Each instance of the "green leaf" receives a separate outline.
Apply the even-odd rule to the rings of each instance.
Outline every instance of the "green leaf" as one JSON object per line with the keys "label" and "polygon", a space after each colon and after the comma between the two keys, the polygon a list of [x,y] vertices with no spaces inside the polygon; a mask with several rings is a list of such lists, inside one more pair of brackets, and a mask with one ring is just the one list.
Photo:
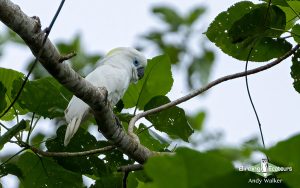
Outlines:
{"label": "green leaf", "polygon": [[6,95],[7,90],[1,81],[0,83],[0,113],[4,110],[6,109],[7,105],[5,97]]}
{"label": "green leaf", "polygon": [[92,188],[121,188],[122,186],[122,184],[123,174],[119,173],[115,173],[117,174],[110,175],[112,176],[102,177],[98,180],[91,186],[89,187]]}
{"label": "green leaf", "polygon": [[52,187],[61,188],[68,187],[81,188],[83,187],[82,176],[81,174],[77,174],[71,171],[66,170],[57,164],[49,158],[40,158],[34,154],[30,152],[25,152],[27,153],[22,154],[18,160],[17,165],[21,170],[24,177],[20,179],[21,181],[21,186],[26,187],[34,188],[47,187]]}
{"label": "green leaf", "polygon": [[206,114],[206,113],[202,111],[203,112],[200,112],[196,114],[194,116],[190,116],[189,115],[188,120],[193,129],[200,131],[202,129],[204,120],[205,120]]}
{"label": "green leaf", "polygon": [[20,178],[23,178],[23,176],[22,172],[18,166],[14,164],[10,163],[5,163],[7,164],[1,164],[0,167],[0,177],[7,176],[5,175],[12,174]]}
{"label": "green leaf", "polygon": [[292,59],[291,74],[291,75],[294,80],[293,85],[295,89],[299,94],[300,92],[300,52],[299,50],[293,55]]}
{"label": "green leaf", "polygon": [[[63,142],[65,134],[66,126],[62,126],[56,132],[57,136],[55,139],[47,141],[46,144],[48,151],[72,152],[86,151],[102,147],[104,147],[98,143],[95,138],[87,132],[80,127],[74,136],[71,140],[67,147],[64,147]],[[59,158],[55,158],[59,165],[71,171],[83,174],[93,175],[97,177],[105,176],[111,173],[111,172],[107,165],[101,160],[97,156],[101,154],[93,154],[95,155],[83,156],[71,157]]]}
{"label": "green leaf", "polygon": [[21,120],[20,123],[17,124],[11,128],[0,137],[0,149],[2,149],[3,145],[8,142],[11,138],[17,134],[17,133],[26,128],[26,122],[25,120]]}
{"label": "green leaf", "polygon": [[[28,82],[26,84],[24,89],[18,100],[18,103],[21,107],[44,117],[52,118],[64,116],[64,111],[68,104],[68,101],[72,95],[52,77],[48,77]],[[18,90],[13,90],[12,93],[15,96]],[[15,84],[15,88],[19,88],[18,84],[21,82]]]}
{"label": "green leaf", "polygon": [[[255,21],[257,19],[263,22],[261,17],[255,17],[260,15],[252,13],[258,8],[262,6],[253,4],[252,2],[245,1],[237,3],[226,11],[220,13],[210,25],[206,34],[210,41],[214,42],[223,52],[237,59],[246,61],[251,48],[254,47],[254,49],[251,54],[249,58],[250,61],[267,61],[273,58],[276,58],[284,54],[291,49],[292,45],[284,39],[274,39],[269,37],[255,36],[259,34],[261,27],[256,28]],[[275,20],[278,18],[280,19],[279,23],[283,23],[282,20],[285,14],[277,8],[272,8],[273,11],[270,11],[269,16]],[[251,26],[249,23],[240,22],[241,26],[237,31],[231,30],[235,23],[240,20],[248,20],[249,18],[251,22]],[[263,32],[263,36],[269,36],[279,35],[279,32],[268,31]],[[250,31],[246,31],[249,27],[253,29]],[[233,28],[238,28],[239,24],[238,24]],[[239,34],[238,31],[245,31]],[[232,38],[236,33],[237,37]],[[273,20],[268,23],[273,24]],[[229,30],[231,33],[231,38],[229,35]],[[276,25],[280,25],[275,21]],[[240,42],[238,43],[232,43],[234,42]]]}
{"label": "green leaf", "polygon": [[273,147],[267,150],[266,152],[267,156],[271,159],[270,163],[277,165],[275,166],[292,167],[292,171],[290,172],[283,172],[278,174],[277,177],[282,178],[286,184],[287,184],[291,187],[299,187],[300,167],[299,157],[300,155],[300,150],[298,149],[300,141],[300,135],[296,135],[284,141],[280,142]]}
{"label": "green leaf", "polygon": [[231,161],[226,160],[223,158],[213,154],[207,153],[201,153],[190,149],[184,148],[179,148],[174,155],[166,155],[157,157],[153,157],[149,159],[145,165],[145,170],[147,174],[153,181],[149,183],[145,183],[146,186],[138,186],[141,187],[172,188],[177,187],[183,188],[198,187],[207,187],[204,186],[207,181],[214,180],[216,177],[221,176],[233,171]]}
{"label": "green leaf", "polygon": [[169,58],[163,55],[161,56],[157,56],[150,60],[148,60],[148,64],[145,71],[144,77],[136,84],[131,84],[125,94],[122,100],[124,101],[125,108],[130,108],[136,106],[140,109],[144,109],[145,104],[153,97],[159,95],[166,95],[171,89],[173,82],[172,74],[171,69],[171,64]]}
{"label": "green leaf", "polygon": [[294,39],[297,43],[300,43],[300,25],[299,24],[295,24],[297,25],[293,25],[295,26],[293,27],[291,32]]}
{"label": "green leaf", "polygon": [[[154,126],[157,130],[167,133],[170,137],[175,138],[180,138],[187,142],[188,142],[188,139],[194,131],[193,130],[187,121],[184,110],[176,106],[171,108],[146,117],[146,119],[150,121]],[[159,96],[152,98],[145,106],[145,110],[148,110],[170,102],[170,100],[165,96]]]}
{"label": "green leaf", "polygon": [[[107,152],[100,153],[87,156],[83,156],[60,158],[54,158],[60,165],[69,170],[83,174],[87,174],[93,178],[98,177],[104,177],[112,175],[116,171],[117,167],[134,163],[134,161],[130,159],[124,159],[123,153],[116,149],[114,149]],[[62,125],[57,131],[57,136],[54,140],[50,140],[46,142],[46,146],[49,151],[74,152],[84,151],[91,150],[104,147],[109,145],[109,143],[105,141],[98,141],[91,134],[80,127],[66,148],[63,144],[66,127]],[[103,158],[98,158],[99,154],[103,155]]]}
{"label": "green leaf", "polygon": [[[287,6],[289,6],[286,0],[273,0],[270,2],[274,5]],[[263,0],[268,3],[270,1],[268,0]]]}
{"label": "green leaf", "polygon": [[196,21],[197,21],[200,16],[205,12],[205,8],[203,7],[197,7],[195,8],[190,12],[186,18],[185,23],[186,21],[187,25],[191,25]]}
{"label": "green leaf", "polygon": [[169,7],[165,6],[160,6],[162,7],[154,7],[152,10],[152,12],[158,15],[164,21],[170,26],[170,30],[173,31],[177,31],[180,25],[182,24],[183,20],[179,14],[173,9]]}
{"label": "green leaf", "polygon": [[203,56],[198,57],[194,57],[194,58],[191,64],[189,65],[188,70],[188,83],[190,88],[199,88],[201,84],[202,85],[203,85],[207,83],[210,75],[212,66],[214,62],[215,56],[214,57],[214,52],[205,49],[204,52]]}
{"label": "green leaf", "polygon": [[151,150],[154,151],[164,151],[168,146],[168,144],[164,142],[164,143],[161,142],[153,137],[149,132],[149,130],[145,130],[148,128],[143,124],[140,124],[138,129],[137,131],[141,144],[145,146]]}
{"label": "green leaf", "polygon": [[[286,17],[286,28],[284,29],[288,30],[293,27],[296,21],[299,20],[300,5],[300,1],[287,1],[287,5],[283,5],[279,6],[285,13]],[[272,1],[273,3],[273,0]]]}
{"label": "green leaf", "polygon": [[241,42],[249,38],[253,38],[254,41],[259,37],[272,37],[276,38],[280,36],[284,32],[286,19],[285,14],[281,9],[276,6],[259,6],[245,15],[240,19],[234,22],[228,32],[229,37],[232,38],[232,42],[235,43]]}
{"label": "green leaf", "polygon": [[[5,111],[8,106],[13,100],[14,99],[12,95],[11,96],[11,92],[13,89],[13,84],[15,80],[21,79],[25,77],[25,75],[17,71],[10,69],[0,68],[0,81],[6,89],[5,96],[5,104],[6,102]],[[0,119],[7,121],[8,121],[12,120],[15,116],[15,112],[13,108],[11,108],[6,115],[5,115]],[[27,111],[23,109],[17,104],[15,104],[14,107],[16,110],[18,114],[22,115],[26,113]],[[3,112],[1,112],[0,114],[1,116]],[[4,104],[4,100],[2,103]]]}

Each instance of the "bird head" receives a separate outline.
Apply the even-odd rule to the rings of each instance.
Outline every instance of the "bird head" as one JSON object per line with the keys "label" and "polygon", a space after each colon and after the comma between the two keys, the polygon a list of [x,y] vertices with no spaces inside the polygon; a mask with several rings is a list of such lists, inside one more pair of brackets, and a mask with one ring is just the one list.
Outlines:
{"label": "bird head", "polygon": [[133,82],[135,83],[144,76],[144,71],[146,67],[147,63],[147,58],[140,52],[133,48],[127,47],[118,47],[120,48],[116,48],[107,53],[106,57],[110,57],[119,58],[119,61],[113,61],[119,64],[117,65],[126,65],[126,66],[131,72],[132,77],[131,78],[131,82]]}

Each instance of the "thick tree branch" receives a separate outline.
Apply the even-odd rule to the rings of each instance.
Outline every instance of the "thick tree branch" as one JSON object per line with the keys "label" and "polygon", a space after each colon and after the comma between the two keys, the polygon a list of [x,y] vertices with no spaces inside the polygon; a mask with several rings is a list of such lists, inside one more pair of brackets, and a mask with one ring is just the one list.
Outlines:
{"label": "thick tree branch", "polygon": [[138,114],[134,117],[131,120],[129,124],[128,131],[130,134],[134,134],[133,131],[134,125],[135,127],[135,122],[139,120],[140,118],[145,117],[149,115],[154,114],[159,112],[170,108],[186,101],[194,97],[203,93],[213,87],[223,82],[242,77],[260,72],[268,69],[278,64],[296,52],[299,48],[299,44],[297,44],[297,45],[285,54],[272,62],[263,66],[254,69],[233,74],[221,77],[211,82],[205,86],[189,93],[189,94],[170,102],[166,104],[160,106]]}
{"label": "thick tree branch", "polygon": [[[117,124],[113,113],[109,107],[105,105],[105,100],[104,93],[100,91],[91,84],[85,80],[66,64],[60,62],[62,57],[50,40],[48,39],[45,44],[43,52],[39,59],[39,60],[46,70],[56,79],[76,96],[88,104],[93,110],[97,124],[98,124],[99,128],[105,137],[115,145],[120,150],[138,162],[143,163],[154,153],[147,148],[141,145],[135,141],[129,136]],[[9,0],[0,0],[0,20],[11,29],[17,33],[25,42],[34,54],[37,55],[41,48],[43,39],[45,34],[41,31],[40,24],[34,19],[29,17],[21,11],[20,7],[14,4]]]}

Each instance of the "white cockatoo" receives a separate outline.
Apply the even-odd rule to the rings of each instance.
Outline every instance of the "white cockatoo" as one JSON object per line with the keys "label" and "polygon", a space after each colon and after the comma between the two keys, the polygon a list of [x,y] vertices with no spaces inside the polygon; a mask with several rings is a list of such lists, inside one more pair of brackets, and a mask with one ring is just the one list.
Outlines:
{"label": "white cockatoo", "polygon": [[[124,47],[120,47],[112,50],[101,60],[98,67],[93,71],[86,76],[85,80],[89,81],[93,85],[99,88],[105,87],[107,91],[107,99],[111,106],[111,107],[115,106],[118,101],[122,98],[130,83],[130,82],[137,83],[138,80],[142,78],[144,74],[144,70],[147,64],[147,60],[145,56],[134,48]],[[66,132],[64,142],[65,147],[70,141],[78,129],[81,123],[86,116],[90,112],[90,107],[84,102],[80,99],[75,96],[73,96],[69,103],[67,108],[65,111],[65,120],[69,123]]]}

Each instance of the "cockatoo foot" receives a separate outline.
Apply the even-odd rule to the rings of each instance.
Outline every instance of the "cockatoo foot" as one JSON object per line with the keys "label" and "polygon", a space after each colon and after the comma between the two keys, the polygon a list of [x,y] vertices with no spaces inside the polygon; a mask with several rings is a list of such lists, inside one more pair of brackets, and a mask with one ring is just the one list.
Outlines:
{"label": "cockatoo foot", "polygon": [[108,101],[108,92],[106,88],[104,87],[98,87],[98,91],[99,90],[101,94],[104,94],[105,106],[107,106],[109,102]]}
{"label": "cockatoo foot", "polygon": [[114,117],[117,125],[121,128],[123,128],[123,127],[120,120],[119,119],[115,114]]}

